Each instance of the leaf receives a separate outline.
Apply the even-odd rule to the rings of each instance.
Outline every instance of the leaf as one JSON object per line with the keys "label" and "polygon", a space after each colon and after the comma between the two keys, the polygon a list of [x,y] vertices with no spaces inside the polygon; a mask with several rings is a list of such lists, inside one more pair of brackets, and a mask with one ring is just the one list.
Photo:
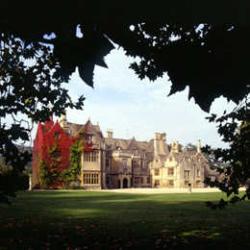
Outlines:
{"label": "leaf", "polygon": [[178,83],[179,82],[175,83],[177,82],[172,81],[172,83],[170,91],[168,95],[169,96],[170,96],[176,93],[176,92],[183,91],[185,89],[186,85]]}
{"label": "leaf", "polygon": [[95,86],[94,85],[93,79],[94,75],[94,70],[95,64],[90,63],[86,63],[84,64],[83,64],[79,66],[78,67],[79,74],[82,79],[85,83],[91,87]]}

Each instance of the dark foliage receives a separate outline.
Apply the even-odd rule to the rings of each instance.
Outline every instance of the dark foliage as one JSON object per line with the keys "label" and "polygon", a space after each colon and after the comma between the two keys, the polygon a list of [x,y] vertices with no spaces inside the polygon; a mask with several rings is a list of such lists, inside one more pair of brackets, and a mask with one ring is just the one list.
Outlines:
{"label": "dark foliage", "polygon": [[[47,120],[52,114],[59,115],[64,112],[66,107],[81,109],[82,107],[84,98],[81,96],[75,103],[69,96],[66,90],[61,85],[64,79],[61,73],[62,69],[58,61],[53,55],[51,48],[40,43],[28,43],[19,38],[9,34],[1,33],[0,40],[0,133],[0,156],[4,158],[7,164],[10,164],[13,168],[13,176],[18,175],[23,171],[25,166],[30,159],[31,155],[27,150],[21,150],[16,145],[29,141],[29,134],[32,128],[30,121],[34,122]],[[13,195],[14,184],[12,189],[3,190],[1,182],[0,196],[5,195]]]}
{"label": "dark foliage", "polygon": [[9,165],[6,165],[3,158],[1,158],[0,161],[0,188],[1,192],[0,199],[0,203],[4,202],[5,203],[9,203],[9,197],[15,197],[15,191],[18,190],[27,190],[29,186],[29,177],[27,173],[23,172],[22,173],[18,171]]}
{"label": "dark foliage", "polygon": [[[13,0],[3,2],[1,7],[3,10],[0,19],[0,30],[9,32],[27,41],[48,43],[53,45],[55,54],[62,67],[61,76],[66,81],[77,68],[81,77],[88,85],[93,86],[93,73],[95,65],[106,66],[104,58],[114,47],[110,40],[123,47],[128,55],[140,58],[130,66],[140,78],[148,77],[150,80],[154,80],[167,72],[172,82],[171,94],[182,90],[188,85],[190,90],[189,97],[193,97],[203,110],[208,111],[213,100],[222,95],[231,100],[238,102],[243,98],[250,80],[249,74],[248,61],[250,54],[249,44],[250,40],[250,29],[247,24],[250,15],[246,15],[250,5],[247,1],[220,1],[220,3],[205,3],[201,4],[197,1],[160,1],[156,4],[152,2],[128,1],[121,3],[114,1],[61,1],[60,4],[45,0],[39,6],[29,1],[20,3]],[[83,35],[77,36],[77,28]],[[211,23],[202,26],[198,23]],[[227,25],[224,23],[236,23]]]}
{"label": "dark foliage", "polygon": [[[214,122],[218,124],[218,132],[222,138],[223,141],[229,144],[228,148],[211,149],[210,147],[206,147],[204,150],[214,157],[216,163],[215,167],[220,174],[220,178],[215,181],[208,179],[206,181],[210,186],[217,187],[227,194],[228,200],[221,199],[217,205],[208,201],[207,205],[213,208],[223,208],[230,203],[233,204],[241,200],[250,199],[250,103],[248,97],[246,97],[244,102],[239,105],[236,109],[229,113],[225,112],[223,116],[219,117],[212,115],[208,118],[210,122]],[[239,192],[239,187],[245,187],[246,189],[241,195]]]}
{"label": "dark foliage", "polygon": [[[135,56],[139,55],[141,59],[139,63],[133,63],[131,67],[141,79],[148,77],[151,81],[162,76],[164,72],[167,72],[172,84],[170,95],[182,90],[189,85],[189,98],[193,97],[203,110],[208,111],[214,99],[222,95],[230,100],[238,103],[244,96],[247,91],[247,84],[250,80],[249,73],[249,69],[246,62],[250,54],[249,39],[250,29],[229,25],[220,26],[206,25],[196,25],[192,26],[178,25],[154,25],[146,23],[132,26],[134,31],[127,35],[130,39],[120,41],[126,50],[128,55]],[[114,37],[119,39],[119,31],[115,31]]]}

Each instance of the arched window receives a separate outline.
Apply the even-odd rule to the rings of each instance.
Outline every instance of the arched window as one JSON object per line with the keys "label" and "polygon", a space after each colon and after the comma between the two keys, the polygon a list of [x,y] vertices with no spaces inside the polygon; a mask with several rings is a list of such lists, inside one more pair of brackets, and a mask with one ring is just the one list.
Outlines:
{"label": "arched window", "polygon": [[196,176],[199,177],[200,177],[201,171],[200,172],[200,168],[199,166],[196,170]]}

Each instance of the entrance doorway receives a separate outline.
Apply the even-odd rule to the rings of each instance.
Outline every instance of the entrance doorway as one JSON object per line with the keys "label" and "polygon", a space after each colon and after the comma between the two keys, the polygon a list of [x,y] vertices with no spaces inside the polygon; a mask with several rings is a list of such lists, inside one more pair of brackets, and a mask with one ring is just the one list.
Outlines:
{"label": "entrance doorway", "polygon": [[123,180],[123,188],[128,188],[128,180],[129,179],[125,178]]}

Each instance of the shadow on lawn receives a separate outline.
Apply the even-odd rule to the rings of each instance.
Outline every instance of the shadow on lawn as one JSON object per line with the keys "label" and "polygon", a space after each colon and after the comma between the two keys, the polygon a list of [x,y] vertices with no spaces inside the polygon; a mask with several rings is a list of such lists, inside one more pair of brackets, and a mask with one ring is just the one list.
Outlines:
{"label": "shadow on lawn", "polygon": [[9,249],[32,249],[140,249],[209,249],[213,248],[234,249],[246,249],[250,247],[248,241],[249,233],[248,228],[250,223],[249,203],[238,204],[223,211],[216,211],[206,208],[204,201],[216,197],[212,195],[205,198],[196,194],[192,195],[149,195],[119,194],[92,192],[33,192],[20,195],[11,207],[0,208],[0,218],[3,225],[0,229],[0,245]]}

